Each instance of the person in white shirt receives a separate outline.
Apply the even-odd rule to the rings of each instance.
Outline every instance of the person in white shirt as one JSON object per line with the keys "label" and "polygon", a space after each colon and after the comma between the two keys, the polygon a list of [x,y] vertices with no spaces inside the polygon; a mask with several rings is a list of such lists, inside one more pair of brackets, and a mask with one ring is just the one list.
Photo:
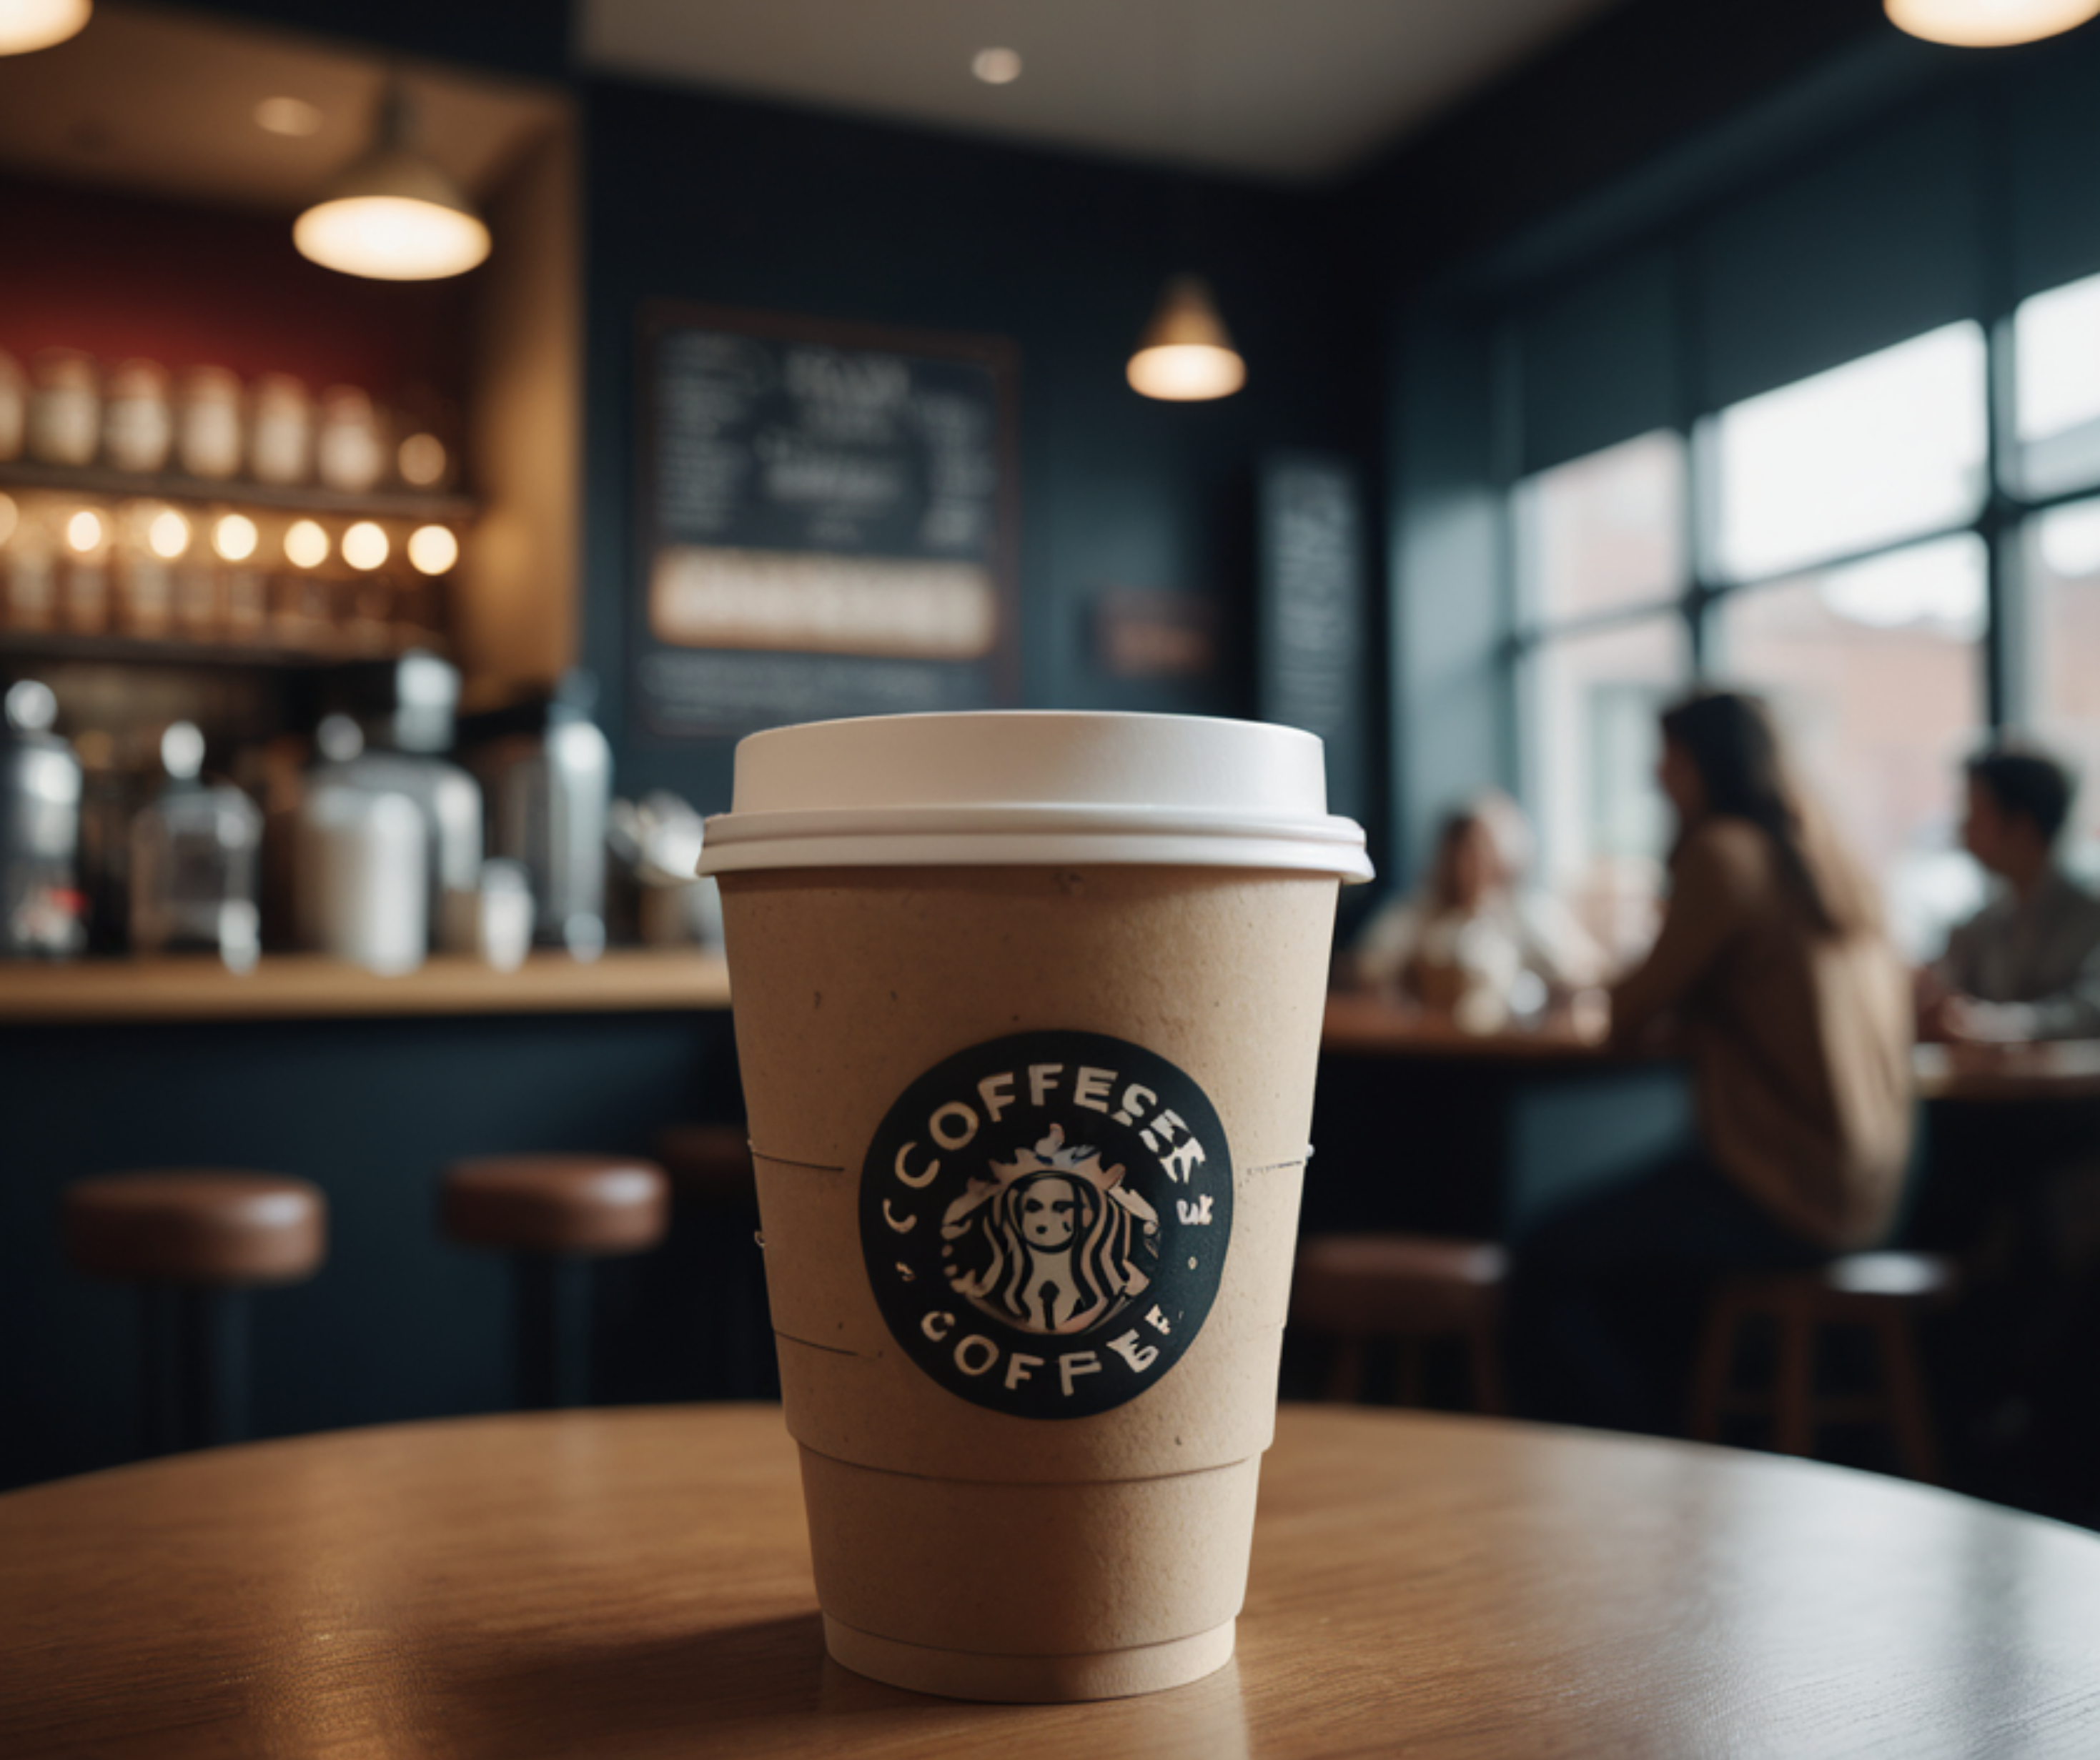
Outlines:
{"label": "person in white shirt", "polygon": [[1529,836],[1520,809],[1505,795],[1490,792],[1446,816],[1423,883],[1414,895],[1392,900],[1373,915],[1354,943],[1348,970],[1355,983],[1449,1015],[1467,1031],[1493,1032],[1513,1015],[1529,1015],[1600,979],[1602,961],[1594,945],[1557,900],[1519,887]]}
{"label": "person in white shirt", "polygon": [[2068,876],[2058,860],[2058,848],[2076,790],[2066,767],[2039,751],[2003,746],[1969,760],[1964,845],[2001,886],[1983,910],[1952,931],[1944,953],[1920,979],[1920,1035],[1944,1040],[2003,1043],[2100,1036],[2100,900]]}

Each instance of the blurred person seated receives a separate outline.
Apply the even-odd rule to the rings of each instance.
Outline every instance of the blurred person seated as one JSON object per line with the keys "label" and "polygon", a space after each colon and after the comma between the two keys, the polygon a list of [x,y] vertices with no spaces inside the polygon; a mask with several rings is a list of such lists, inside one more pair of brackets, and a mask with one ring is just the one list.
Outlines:
{"label": "blurred person seated", "polygon": [[1911,1014],[1905,966],[1884,931],[1879,896],[1820,807],[1797,780],[1762,702],[1737,693],[1698,694],[1664,712],[1658,781],[1679,821],[1664,914],[1652,949],[1610,990],[1612,1037],[1626,1045],[1669,1031],[1692,1065],[1696,1138],[1578,1195],[1513,1241],[1508,1313],[1520,1406],[1528,1415],[1666,1434],[1678,1428],[1705,1283],[1727,1269],[1802,1268],[1879,1242],[1896,1218],[1912,1139]]}
{"label": "blurred person seated", "polygon": [[2076,793],[2076,781],[2063,764],[2040,751],[2006,745],[1968,760],[1963,845],[2001,886],[1978,914],[1952,931],[1941,957],[1919,976],[1918,994],[1920,1036],[1957,1042],[1999,1043],[2100,1036],[2100,900],[2076,883],[2063,869],[2058,853]]}
{"label": "blurred person seated", "polygon": [[1533,1017],[1599,979],[1602,961],[1586,935],[1555,899],[1519,887],[1529,854],[1529,834],[1520,810],[1507,796],[1491,791],[1445,817],[1425,880],[1414,895],[1392,900],[1374,915],[1356,939],[1347,968],[1352,983],[1449,1017],[1463,1030],[1483,1034],[1497,1031],[1514,1018]]}

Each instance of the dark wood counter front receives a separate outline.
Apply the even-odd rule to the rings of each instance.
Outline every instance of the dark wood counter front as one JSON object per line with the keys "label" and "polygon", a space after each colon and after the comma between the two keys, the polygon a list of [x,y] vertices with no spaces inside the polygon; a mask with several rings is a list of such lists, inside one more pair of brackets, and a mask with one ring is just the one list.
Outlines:
{"label": "dark wood counter front", "polygon": [[725,1010],[730,1001],[726,966],[717,954],[652,949],[615,949],[587,964],[557,953],[535,953],[519,970],[505,973],[465,956],[435,957],[415,972],[389,978],[316,955],[271,956],[245,975],[232,973],[211,957],[0,965],[0,1025],[221,1022],[519,1014],[571,1014]]}

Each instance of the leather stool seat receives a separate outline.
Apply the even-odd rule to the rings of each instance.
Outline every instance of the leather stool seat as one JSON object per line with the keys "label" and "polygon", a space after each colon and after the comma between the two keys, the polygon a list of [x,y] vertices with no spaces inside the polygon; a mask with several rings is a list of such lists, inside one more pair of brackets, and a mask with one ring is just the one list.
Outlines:
{"label": "leather stool seat", "polygon": [[261,1173],[213,1169],[170,1169],[130,1172],[83,1178],[66,1189],[62,1202],[62,1237],[66,1259],[74,1268],[90,1275],[130,1283],[233,1287],[302,1282],[318,1271],[326,1252],[325,1203],[319,1189],[305,1180]]}
{"label": "leather stool seat", "polygon": [[280,1175],[220,1168],[127,1171],[82,1179],[67,1188],[61,1199],[60,1233],[65,1260],[84,1274],[134,1284],[140,1290],[142,1375],[141,1445],[144,1452],[240,1440],[249,1432],[249,1338],[244,1302],[248,1288],[303,1281],[320,1269],[327,1251],[327,1210],[323,1193],[309,1181]]}
{"label": "leather stool seat", "polygon": [[[1770,1418],[1773,1446],[1779,1452],[1809,1456],[1824,1424],[1877,1423],[1887,1427],[1906,1473],[1927,1483],[1938,1477],[1938,1453],[1915,1344],[1912,1318],[1921,1309],[1947,1301],[1957,1287],[1953,1262],[1938,1255],[1886,1251],[1857,1253],[1802,1270],[1735,1273],[1721,1282],[1712,1297],[1694,1385],[1692,1434],[1701,1440],[1719,1441],[1723,1416],[1734,1412]],[[1820,1395],[1815,1387],[1816,1348],[1829,1328],[1862,1327],[1875,1341],[1879,1384],[1864,1395]],[[1745,1329],[1759,1320],[1771,1322],[1778,1335],[1773,1377],[1763,1388],[1739,1388],[1732,1384],[1736,1357]]]}
{"label": "leather stool seat", "polygon": [[1313,1235],[1299,1243],[1289,1315],[1292,1327],[1333,1340],[1336,1348],[1327,1390],[1331,1399],[1360,1397],[1364,1349],[1372,1342],[1391,1342],[1400,1348],[1402,1400],[1412,1405],[1422,1397],[1422,1345],[1446,1338],[1463,1340],[1470,1361],[1476,1403],[1483,1411],[1504,1409],[1496,1337],[1507,1257],[1492,1243],[1400,1234]]}
{"label": "leather stool seat", "polygon": [[757,1203],[756,1177],[746,1127],[741,1124],[690,1124],[668,1126],[657,1134],[655,1148],[675,1188],[708,1203],[755,1210]]}
{"label": "leather stool seat", "polygon": [[446,1173],[442,1221],[447,1233],[461,1242],[532,1252],[596,1256],[642,1252],[661,1242],[668,1222],[668,1188],[664,1168],[642,1159],[581,1155],[532,1155],[478,1158],[454,1164]]}
{"label": "leather stool seat", "polygon": [[580,1404],[586,1392],[589,1297],[587,1261],[593,1258],[640,1252],[661,1243],[669,1223],[669,1186],[663,1168],[639,1157],[537,1154],[488,1156],[456,1162],[444,1173],[441,1200],[441,1224],[449,1237],[467,1244],[504,1249],[514,1254],[517,1286],[516,1348],[520,1403],[530,1408]]}

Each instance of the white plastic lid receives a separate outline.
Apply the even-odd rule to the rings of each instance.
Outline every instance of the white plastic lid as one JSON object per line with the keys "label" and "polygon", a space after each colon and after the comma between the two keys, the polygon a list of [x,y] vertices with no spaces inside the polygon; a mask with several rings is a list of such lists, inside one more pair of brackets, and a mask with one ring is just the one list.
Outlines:
{"label": "white plastic lid", "polygon": [[748,737],[737,746],[732,812],[708,818],[698,872],[704,876],[752,870],[842,866],[1168,865],[1300,870],[1361,882],[1372,877],[1361,826],[1326,812],[1322,741],[1299,729],[1260,723],[1175,715],[1043,711],[998,711],[862,718],[781,728]]}

